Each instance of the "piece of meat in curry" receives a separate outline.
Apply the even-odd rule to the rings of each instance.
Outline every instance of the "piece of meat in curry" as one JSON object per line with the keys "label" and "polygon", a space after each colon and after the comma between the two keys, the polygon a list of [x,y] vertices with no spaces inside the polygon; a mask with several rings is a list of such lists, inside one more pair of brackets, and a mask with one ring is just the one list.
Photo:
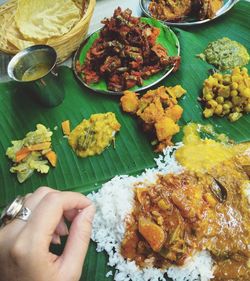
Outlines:
{"label": "piece of meat in curry", "polygon": [[198,20],[203,20],[209,18],[213,18],[218,10],[222,7],[224,1],[220,0],[186,0],[182,1],[176,0],[152,0],[150,3],[148,8],[153,17],[158,18],[156,19],[175,22],[186,20],[184,19],[189,16],[192,17],[200,19]]}
{"label": "piece of meat in curry", "polygon": [[246,168],[250,163],[250,156],[245,156],[226,161],[204,174],[185,171],[177,175],[171,174],[159,176],[156,184],[143,187],[141,185],[135,188],[135,199],[133,211],[128,217],[124,239],[121,248],[121,253],[125,258],[135,261],[139,267],[153,266],[159,268],[167,268],[173,265],[183,265],[186,259],[197,251],[208,250],[212,256],[215,264],[214,271],[214,281],[245,281],[250,280],[250,252],[249,248],[250,242],[250,227],[249,223],[250,215],[250,203],[246,195],[246,188],[250,188],[250,183]]}

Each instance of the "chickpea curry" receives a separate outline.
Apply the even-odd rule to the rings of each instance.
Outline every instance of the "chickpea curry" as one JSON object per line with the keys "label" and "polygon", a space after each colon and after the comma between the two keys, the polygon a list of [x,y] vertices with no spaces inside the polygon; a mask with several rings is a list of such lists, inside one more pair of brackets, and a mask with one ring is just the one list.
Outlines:
{"label": "chickpea curry", "polygon": [[244,115],[250,112],[250,79],[247,68],[243,68],[235,67],[230,74],[226,74],[216,73],[214,74],[204,81],[203,87],[202,96],[200,100],[205,107],[203,113],[204,117],[208,118],[214,115],[221,117],[226,116],[228,117],[229,121],[233,122],[236,121]]}
{"label": "chickpea curry", "polygon": [[138,266],[143,267],[153,266],[159,268],[167,268],[173,265],[183,265],[188,257],[198,251],[205,250],[209,251],[214,261],[214,280],[243,281],[250,280],[250,227],[249,223],[250,215],[250,165],[249,142],[245,147],[245,151],[230,158],[226,158],[222,161],[202,172],[186,170],[178,174],[159,175],[155,184],[145,186],[141,183],[135,186],[134,207],[127,219],[125,235],[121,247],[121,253],[125,258],[135,261]]}

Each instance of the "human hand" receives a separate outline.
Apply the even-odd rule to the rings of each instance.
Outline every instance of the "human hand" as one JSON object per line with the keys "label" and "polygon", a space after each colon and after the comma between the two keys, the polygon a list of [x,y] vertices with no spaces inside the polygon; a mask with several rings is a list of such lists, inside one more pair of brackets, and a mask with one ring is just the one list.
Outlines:
{"label": "human hand", "polygon": [[[80,279],[83,264],[88,247],[92,228],[92,220],[95,212],[95,208],[91,201],[82,194],[71,192],[61,192],[45,187],[41,187],[32,194],[27,195],[25,201],[24,205],[32,211],[31,215],[27,221],[15,219],[0,230],[0,281],[76,281]],[[68,234],[68,238],[63,252],[61,256],[57,256],[49,251],[50,242],[60,243],[60,236]],[[64,218],[71,222],[69,232],[64,220]]]}

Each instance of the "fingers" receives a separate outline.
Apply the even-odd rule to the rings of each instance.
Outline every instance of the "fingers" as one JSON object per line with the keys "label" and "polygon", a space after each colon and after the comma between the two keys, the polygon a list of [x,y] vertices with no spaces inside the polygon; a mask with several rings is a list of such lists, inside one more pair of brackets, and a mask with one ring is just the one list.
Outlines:
{"label": "fingers", "polygon": [[[54,190],[48,187],[39,187],[34,193],[30,193],[25,196],[24,205],[26,207],[33,211],[40,202],[48,193],[52,192],[56,192],[56,190]],[[20,232],[26,224],[27,223],[23,221],[18,219],[14,219],[13,221],[6,226],[5,226],[4,230],[7,231],[12,231],[10,232],[14,235],[16,235],[16,233]]]}
{"label": "fingers", "polygon": [[69,231],[68,233],[68,228],[64,220],[64,217],[62,217],[58,225],[57,226],[55,231],[52,237],[52,241],[50,241],[54,244],[61,244],[61,241],[60,236],[64,236],[68,235]]}
{"label": "fingers", "polygon": [[78,214],[74,219],[71,225],[68,239],[66,244],[62,255],[57,262],[61,262],[63,272],[70,277],[75,274],[80,276],[81,274],[83,264],[87,251],[91,235],[92,227],[92,222],[95,212],[95,208],[93,204],[91,204],[80,212]]}
{"label": "fingers", "polygon": [[57,226],[55,230],[55,234],[57,234],[61,236],[65,236],[68,235],[69,231],[68,233],[68,228],[64,220],[64,217],[61,217],[60,221]]}
{"label": "fingers", "polygon": [[79,210],[75,209],[71,209],[73,210],[69,210],[64,212],[64,216],[67,220],[71,222],[79,212]]}
{"label": "fingers", "polygon": [[75,210],[81,210],[91,205],[91,201],[87,198],[79,193],[71,192],[51,192],[46,195],[40,202],[37,206],[29,220],[28,220],[26,229],[32,233],[35,233],[33,238],[38,240],[37,242],[46,243],[48,246],[51,241],[53,235],[62,217],[66,211]]}
{"label": "fingers", "polygon": [[35,192],[31,194],[27,194],[25,197],[25,201],[24,203],[25,207],[29,208],[30,210],[34,210],[36,207],[45,196],[49,193],[54,192],[59,192],[55,190],[48,187],[39,187]]}

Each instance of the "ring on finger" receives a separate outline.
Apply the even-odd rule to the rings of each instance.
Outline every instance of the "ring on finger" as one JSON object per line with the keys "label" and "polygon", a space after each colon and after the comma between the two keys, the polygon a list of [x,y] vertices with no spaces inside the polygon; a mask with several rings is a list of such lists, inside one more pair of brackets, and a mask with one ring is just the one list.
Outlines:
{"label": "ring on finger", "polygon": [[17,196],[14,201],[7,206],[3,211],[0,217],[0,227],[2,227],[6,225],[12,221],[16,218],[26,221],[27,221],[29,217],[31,214],[31,210],[24,206],[25,197],[19,196]]}
{"label": "ring on finger", "polygon": [[15,215],[15,219],[19,219],[25,221],[27,221],[29,217],[31,214],[31,210],[28,208],[24,206],[23,206],[16,216]]}

